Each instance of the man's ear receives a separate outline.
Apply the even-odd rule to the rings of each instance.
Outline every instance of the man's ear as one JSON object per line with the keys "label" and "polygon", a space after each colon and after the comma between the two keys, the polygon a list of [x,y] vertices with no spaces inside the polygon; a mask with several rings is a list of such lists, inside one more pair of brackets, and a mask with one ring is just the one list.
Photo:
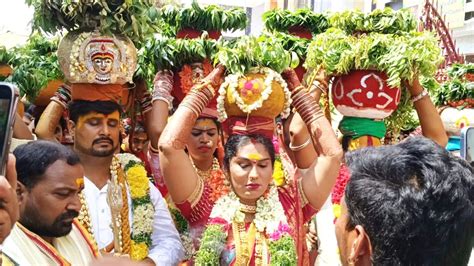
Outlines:
{"label": "man's ear", "polygon": [[70,120],[68,120],[68,129],[69,133],[73,139],[75,136],[75,129],[76,125],[74,121]]}
{"label": "man's ear", "polygon": [[348,259],[356,265],[371,265],[372,249],[370,239],[365,230],[361,225],[356,225],[354,229],[356,236],[353,241],[350,254]]}
{"label": "man's ear", "polygon": [[21,206],[23,202],[24,202],[26,197],[26,193],[28,193],[28,191],[26,187],[22,182],[18,181],[17,182],[17,186],[16,191],[19,205]]}

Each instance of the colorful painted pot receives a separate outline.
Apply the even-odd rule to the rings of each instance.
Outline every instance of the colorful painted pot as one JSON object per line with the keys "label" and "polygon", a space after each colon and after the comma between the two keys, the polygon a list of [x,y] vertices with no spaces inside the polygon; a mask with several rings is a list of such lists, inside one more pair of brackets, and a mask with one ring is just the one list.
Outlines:
{"label": "colorful painted pot", "polygon": [[392,88],[387,85],[387,75],[381,72],[372,70],[354,70],[347,74],[335,78],[332,88],[332,97],[333,103],[338,111],[345,116],[378,119],[383,119],[387,117],[395,111],[400,101],[401,91],[399,88]]}

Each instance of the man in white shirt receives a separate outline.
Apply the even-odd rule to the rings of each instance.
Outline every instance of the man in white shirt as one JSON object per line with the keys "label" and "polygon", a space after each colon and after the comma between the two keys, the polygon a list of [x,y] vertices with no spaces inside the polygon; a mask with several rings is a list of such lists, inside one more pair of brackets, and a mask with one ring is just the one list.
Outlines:
{"label": "man in white shirt", "polygon": [[[114,177],[114,168],[113,164],[114,154],[119,145],[120,123],[120,107],[117,103],[109,101],[75,101],[70,104],[71,131],[74,137],[74,149],[79,156],[84,167],[85,177],[85,186],[82,198],[86,207],[81,210],[80,220],[83,224],[94,236],[100,249],[110,251],[119,247],[123,253],[130,254],[134,252],[133,241],[125,234],[129,229],[133,235],[133,229],[136,224],[144,221],[145,217],[133,217],[131,188],[131,181],[127,179],[125,184],[127,199],[120,203],[121,208],[128,206],[128,218],[121,215],[115,215],[108,199],[108,191],[112,183],[108,182]],[[180,262],[184,254],[183,248],[178,234],[164,200],[158,190],[150,182],[149,187],[149,197],[154,209],[151,238],[151,244],[147,249],[148,253],[143,262],[147,262],[151,265],[175,265]],[[121,234],[117,234],[117,226],[111,226],[118,216],[119,217]],[[118,170],[119,175],[122,170]]]}
{"label": "man in white shirt", "polygon": [[16,162],[16,169],[18,173],[17,191],[20,210],[20,218],[4,243],[3,265],[87,265],[94,259],[100,257],[93,241],[80,224],[76,221],[81,205],[78,195],[83,188],[83,169],[77,155],[69,149],[59,144],[45,141],[36,141],[20,146],[15,150]]}

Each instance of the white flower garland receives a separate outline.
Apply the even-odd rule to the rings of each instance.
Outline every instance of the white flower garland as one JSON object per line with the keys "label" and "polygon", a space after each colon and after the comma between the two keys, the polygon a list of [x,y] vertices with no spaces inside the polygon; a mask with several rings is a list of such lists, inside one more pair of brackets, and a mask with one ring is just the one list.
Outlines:
{"label": "white flower garland", "polygon": [[[127,171],[132,168],[138,166],[143,168],[142,172],[146,173],[142,161],[134,155],[129,153],[123,153],[115,155],[125,173],[127,182],[129,184],[130,194],[132,198],[132,234],[131,238],[135,241],[135,237],[139,237],[143,236],[150,239],[153,231],[153,221],[155,209],[151,201],[149,190],[149,183],[146,176],[139,176],[143,179],[147,179],[147,183],[140,183],[141,189],[146,189],[147,193],[145,196],[138,198],[142,201],[135,202],[136,199],[134,193],[134,189],[138,189],[131,185],[131,181],[136,185],[136,181],[134,182],[129,179],[133,178],[127,174]],[[145,244],[147,246],[146,253],[140,252],[138,248],[136,250],[133,245],[137,245],[144,244],[141,242],[134,243],[132,240],[132,250],[131,257],[134,259],[143,260],[148,254],[148,249],[151,247]],[[136,164],[125,171],[126,166],[132,161]],[[137,250],[137,252],[133,251]]]}
{"label": "white flower garland", "polygon": [[[267,198],[263,197],[263,196],[258,199],[256,205],[257,207],[255,217],[253,221],[256,227],[259,232],[264,232],[268,235],[278,230],[280,224],[288,225],[288,224],[284,210],[279,199],[278,192],[276,187],[272,187]],[[216,202],[211,213],[210,218],[220,218],[225,220],[230,224],[234,219],[238,222],[244,222],[245,214],[240,211],[240,203],[239,199],[235,193],[232,190],[227,196],[223,197]]]}
{"label": "white flower garland", "polygon": [[245,103],[237,89],[238,85],[238,80],[244,76],[237,74],[232,74],[227,76],[219,89],[219,95],[217,99],[218,118],[221,122],[227,119],[227,114],[225,110],[225,100],[227,92],[231,93],[236,102],[237,106],[244,112],[249,114],[253,111],[261,108],[264,102],[268,99],[272,92],[272,85],[273,81],[277,82],[283,88],[285,99],[284,109],[282,113],[283,118],[285,118],[290,114],[291,98],[291,94],[285,81],[280,74],[269,68],[265,67],[254,67],[247,73],[254,74],[260,73],[265,75],[264,88],[258,100],[249,105]]}

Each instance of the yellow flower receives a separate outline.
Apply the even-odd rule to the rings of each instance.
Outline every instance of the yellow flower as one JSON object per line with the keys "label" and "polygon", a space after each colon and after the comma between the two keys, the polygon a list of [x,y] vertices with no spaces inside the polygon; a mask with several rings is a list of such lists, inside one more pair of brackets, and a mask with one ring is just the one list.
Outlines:
{"label": "yellow flower", "polygon": [[338,204],[333,204],[333,213],[335,217],[335,218],[339,218],[341,214],[341,206]]}
{"label": "yellow flower", "polygon": [[132,199],[140,198],[146,196],[149,188],[147,173],[145,169],[142,165],[136,165],[128,169],[127,174],[127,180],[130,187],[130,190]]}
{"label": "yellow flower", "polygon": [[144,259],[148,256],[148,246],[143,242],[138,243],[132,240],[131,243],[131,259],[133,260],[140,261]]}
{"label": "yellow flower", "polygon": [[285,177],[283,169],[282,164],[279,160],[276,160],[274,164],[274,167],[273,178],[277,186],[281,186],[285,184]]}

